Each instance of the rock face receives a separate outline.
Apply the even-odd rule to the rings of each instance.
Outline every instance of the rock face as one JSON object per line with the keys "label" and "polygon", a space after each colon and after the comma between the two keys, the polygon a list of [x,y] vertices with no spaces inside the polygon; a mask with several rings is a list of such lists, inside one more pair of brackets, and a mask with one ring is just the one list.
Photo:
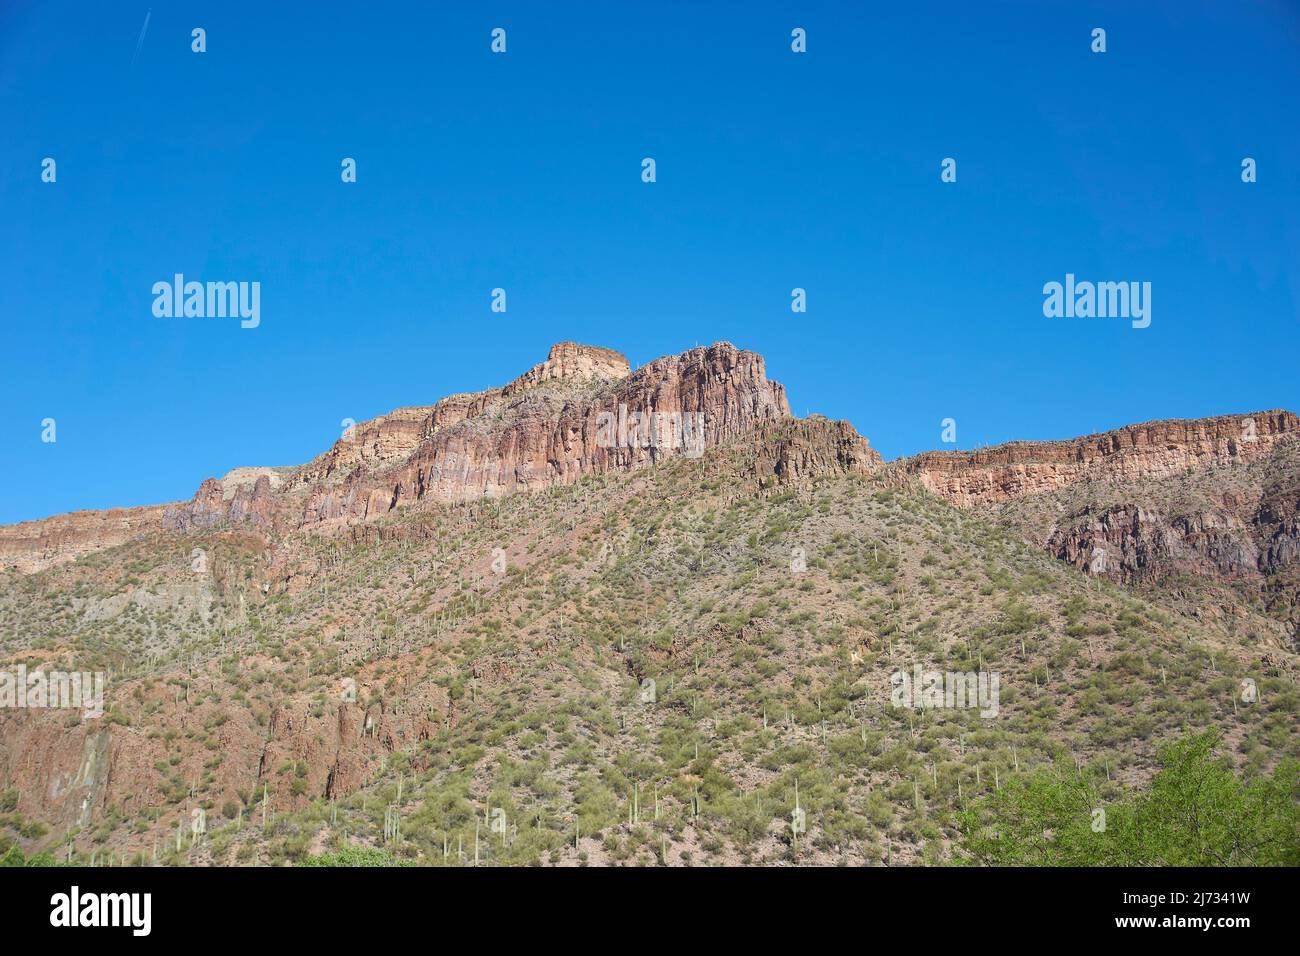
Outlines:
{"label": "rock face", "polygon": [[1271,570],[1263,565],[1251,523],[1224,509],[1171,516],[1138,504],[1125,504],[1072,516],[1073,523],[1056,530],[1047,541],[1047,550],[1058,558],[1092,574],[1108,576],[1127,583],[1176,571],[1223,578],[1240,578]]}
{"label": "rock face", "polygon": [[1259,587],[1265,606],[1287,621],[1300,639],[1300,420],[1288,411],[1271,411],[1201,420],[1152,422],[1072,441],[1010,444],[974,452],[927,453],[897,464],[897,470],[959,507],[979,511],[1010,525],[1051,554],[1087,573],[1129,584],[1151,582],[1182,575],[1219,582],[1242,582]]}
{"label": "rock face", "polygon": [[274,520],[258,490],[218,501],[216,489],[206,484],[192,502],[168,512],[170,528],[205,527],[220,521],[269,521],[285,530],[329,522],[370,520],[423,501],[466,501],[573,483],[589,475],[639,468],[668,457],[696,455],[747,434],[763,424],[792,418],[782,385],[768,381],[762,357],[724,343],[657,360],[632,373],[624,356],[607,349],[562,342],[551,349],[548,358],[503,388],[450,396],[429,407],[403,409],[357,426],[329,451],[289,476]]}
{"label": "rock face", "polygon": [[24,573],[37,572],[53,564],[74,560],[82,555],[118,545],[159,528],[165,505],[147,507],[75,512],[40,520],[0,527],[0,568],[10,567]]}
{"label": "rock face", "polygon": [[[449,396],[430,406],[407,407],[353,426],[325,453],[298,468],[238,468],[219,479],[206,479],[191,500],[160,507],[84,513],[0,529],[0,559],[28,572],[154,531],[187,532],[235,526],[267,534],[281,534],[315,526],[369,521],[421,503],[467,501],[574,483],[589,475],[632,470],[674,457],[696,457],[711,449],[757,436],[763,426],[794,421],[783,386],[767,379],[763,357],[723,342],[655,360],[633,372],[624,356],[610,349],[563,342],[552,347],[547,358],[502,388]],[[853,470],[879,468],[880,458],[845,422],[781,434],[776,445],[758,450],[765,483],[805,479],[822,467]]]}
{"label": "rock face", "polygon": [[594,380],[617,381],[630,375],[630,366],[625,356],[611,349],[581,345],[570,342],[557,343],[550,350],[547,360],[535,366],[502,390],[507,395],[523,391],[546,382],[558,380],[577,381],[589,381]]}
{"label": "rock face", "polygon": [[264,474],[257,477],[251,486],[245,483],[235,485],[231,494],[227,495],[222,481],[211,478],[204,480],[192,501],[167,506],[162,517],[162,526],[167,530],[184,532],[207,529],[228,522],[235,524],[247,522],[267,526],[271,524],[274,499],[270,477]]}
{"label": "rock face", "polygon": [[1130,583],[1182,573],[1228,581],[1253,580],[1262,584],[1266,603],[1287,613],[1300,632],[1300,607],[1294,579],[1300,576],[1300,471],[1296,467],[1300,443],[1299,438],[1270,461],[1270,473],[1263,481],[1239,483],[1245,488],[1223,493],[1214,486],[1224,480],[1214,475],[1203,476],[1198,484],[1210,488],[1194,500],[1159,495],[1159,488],[1142,487],[1119,493],[1129,501],[1107,505],[1089,501],[1064,513],[1044,543],[1048,552],[1086,571]]}
{"label": "rock face", "polygon": [[821,475],[837,473],[868,474],[879,470],[883,465],[881,457],[846,421],[831,421],[814,414],[808,418],[770,429],[770,434],[755,448],[753,472],[760,488],[798,482]]}
{"label": "rock face", "polygon": [[1082,480],[1127,480],[1165,476],[1216,463],[1247,462],[1268,454],[1277,441],[1300,432],[1300,422],[1295,414],[1284,410],[1197,420],[1158,421],[1129,426],[1110,432],[1066,441],[1016,442],[971,452],[929,452],[901,462],[903,469],[930,491],[963,508],[983,506],[1038,493],[1055,491]]}

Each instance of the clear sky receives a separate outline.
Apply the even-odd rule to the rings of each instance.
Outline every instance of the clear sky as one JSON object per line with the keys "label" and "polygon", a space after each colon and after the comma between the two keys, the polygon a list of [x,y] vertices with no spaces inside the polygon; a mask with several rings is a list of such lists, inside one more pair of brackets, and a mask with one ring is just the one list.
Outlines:
{"label": "clear sky", "polygon": [[[941,419],[955,418],[959,448],[1018,438],[1063,438],[1137,421],[1300,406],[1300,6],[1293,2],[1217,3],[544,3],[0,2],[0,309],[5,347],[0,366],[0,523],[66,511],[187,499],[202,479],[237,466],[300,464],[336,440],[341,422],[509,381],[562,339],[619,348],[636,364],[721,339],[761,352],[797,412],[849,419],[888,459],[941,445]],[[242,330],[237,319],[155,318],[151,288],[178,273],[197,280],[261,282],[260,327]],[[1043,317],[1044,282],[1085,279],[1152,283],[1151,321]],[[492,288],[507,289],[507,313],[490,311]],[[790,311],[792,288],[807,289],[807,313]],[[342,158],[357,159],[357,183],[341,182]],[[1258,182],[1241,182],[1242,158],[1256,159]],[[641,182],[642,158],[656,159],[657,183]],[[957,160],[957,182],[940,182],[943,158]],[[506,54],[489,50],[494,27],[506,29]],[[793,28],[807,30],[807,53],[791,52]],[[191,52],[192,28],[206,29],[206,53]],[[1093,27],[1106,29],[1106,53],[1091,52]],[[44,157],[56,159],[57,182],[41,182]],[[41,442],[43,419],[56,419],[57,442]]]}

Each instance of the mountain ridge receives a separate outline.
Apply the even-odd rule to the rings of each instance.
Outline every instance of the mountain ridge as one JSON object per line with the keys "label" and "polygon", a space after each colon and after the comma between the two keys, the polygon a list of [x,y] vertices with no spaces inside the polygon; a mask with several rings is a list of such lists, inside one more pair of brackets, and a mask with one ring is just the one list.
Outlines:
{"label": "mountain ridge", "polygon": [[[27,573],[111,547],[153,530],[159,516],[163,529],[178,532],[225,523],[260,525],[282,532],[306,525],[371,520],[431,495],[443,500],[472,500],[576,480],[587,474],[640,467],[681,450],[656,441],[647,449],[627,440],[600,448],[594,416],[627,406],[630,413],[704,415],[704,445],[737,438],[764,421],[795,420],[782,385],[767,380],[763,357],[723,342],[655,360],[633,370],[623,354],[605,347],[562,342],[552,346],[546,359],[501,387],[446,396],[431,405],[405,406],[351,426],[333,446],[299,466],[241,466],[202,482],[191,499],[171,503],[70,512],[0,527],[0,564]],[[1273,410],[1207,418],[1148,421],[1075,438],[1011,442],[976,450],[932,450],[884,463],[847,422],[836,424],[824,441],[862,441],[853,457],[917,479],[928,491],[966,509],[1058,489],[1095,471],[1122,480],[1180,471],[1219,461],[1250,460],[1300,429],[1295,413]],[[302,507],[301,516],[282,513],[286,497]],[[495,431],[482,432],[483,419],[495,416]]]}

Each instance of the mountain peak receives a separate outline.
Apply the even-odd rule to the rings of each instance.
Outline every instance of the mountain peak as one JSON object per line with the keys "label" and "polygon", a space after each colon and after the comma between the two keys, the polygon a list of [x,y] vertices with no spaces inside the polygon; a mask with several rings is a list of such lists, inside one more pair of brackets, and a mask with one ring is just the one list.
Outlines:
{"label": "mountain peak", "polygon": [[737,445],[754,453],[749,467],[767,471],[751,476],[758,486],[804,480],[826,471],[870,471],[880,466],[879,456],[845,423],[814,423],[786,434],[771,427],[794,422],[783,385],[767,378],[763,357],[723,342],[656,359],[633,371],[625,355],[610,348],[565,341],[552,344],[546,359],[504,386],[447,396],[432,405],[405,407],[349,427],[331,448],[301,466],[286,468],[236,468],[221,479],[205,479],[192,499],[157,509],[127,509],[121,518],[106,522],[96,515],[29,523],[0,531],[0,560],[29,572],[156,531],[190,532],[238,526],[274,537],[310,529],[377,520],[401,510],[536,491],[602,474],[631,472],[679,457],[695,458],[723,445]]}
{"label": "mountain peak", "polygon": [[568,380],[598,380],[619,381],[631,373],[630,363],[622,353],[605,347],[584,345],[566,340],[552,345],[545,361],[536,365],[506,387],[505,393],[510,394],[545,382],[563,379]]}

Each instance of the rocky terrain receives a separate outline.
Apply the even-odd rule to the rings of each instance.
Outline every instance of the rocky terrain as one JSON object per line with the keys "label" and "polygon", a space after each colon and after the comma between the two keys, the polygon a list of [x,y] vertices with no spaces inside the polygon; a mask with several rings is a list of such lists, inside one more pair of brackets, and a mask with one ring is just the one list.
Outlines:
{"label": "rocky terrain", "polygon": [[1291,412],[1273,411],[1200,420],[1152,422],[1065,442],[1018,442],[974,452],[931,452],[895,464],[944,500],[1008,525],[1053,556],[1089,574],[1131,584],[1176,584],[1179,580],[1235,586],[1235,592],[1214,603],[1220,605],[1259,599],[1270,613],[1286,622],[1293,643],[1300,639],[1300,438],[1300,420]]}
{"label": "rocky terrain", "polygon": [[1268,455],[1280,443],[1290,443],[1300,429],[1300,420],[1291,412],[1274,411],[1199,420],[1151,422],[1127,426],[1111,432],[1064,441],[1016,442],[970,452],[928,452],[903,461],[901,467],[918,478],[922,486],[959,507],[968,508],[996,504],[1041,493],[1057,491],[1080,482],[1121,482],[1165,477],[1208,466],[1245,463]]}
{"label": "rocky terrain", "polygon": [[[350,427],[331,449],[298,468],[236,468],[222,478],[206,478],[190,501],[163,506],[70,514],[0,529],[0,559],[18,570],[33,571],[136,538],[156,529],[183,532],[226,524],[254,526],[281,534],[311,525],[372,520],[418,503],[472,500],[569,484],[588,476],[643,467],[676,455],[702,453],[767,423],[792,419],[782,385],[767,381],[762,357],[722,343],[653,362],[632,373],[625,356],[606,348],[560,343],[551,349],[547,359],[502,388],[446,397],[432,406],[407,408]],[[848,444],[864,465],[880,460],[851,429],[840,429],[835,440]]]}
{"label": "rocky terrain", "polygon": [[145,507],[76,512],[44,519],[0,527],[0,565],[24,572],[33,572],[58,563],[74,560],[79,556],[112,547],[134,539],[159,526],[164,509],[163,505]]}
{"label": "rocky terrain", "polygon": [[[1088,438],[923,455],[887,464],[848,423],[792,416],[783,387],[768,379],[763,358],[721,342],[632,368],[612,350],[564,343],[510,384],[359,422],[322,455],[298,467],[245,467],[202,482],[189,502],[56,517],[0,529],[0,656],[6,666],[108,672],[107,714],[0,710],[0,840],[85,862],[278,863],[365,846],[419,863],[907,863],[957,860],[957,813],[1030,768],[1067,755],[1113,789],[1148,780],[1158,745],[1188,728],[1219,727],[1243,772],[1257,772],[1296,752],[1296,563],[1300,505],[1300,425],[1288,411],[1139,425]],[[1001,676],[999,714],[891,707],[891,675],[916,665]],[[792,834],[796,782],[807,831]],[[1242,704],[1242,681],[1258,686],[1258,700]]]}

